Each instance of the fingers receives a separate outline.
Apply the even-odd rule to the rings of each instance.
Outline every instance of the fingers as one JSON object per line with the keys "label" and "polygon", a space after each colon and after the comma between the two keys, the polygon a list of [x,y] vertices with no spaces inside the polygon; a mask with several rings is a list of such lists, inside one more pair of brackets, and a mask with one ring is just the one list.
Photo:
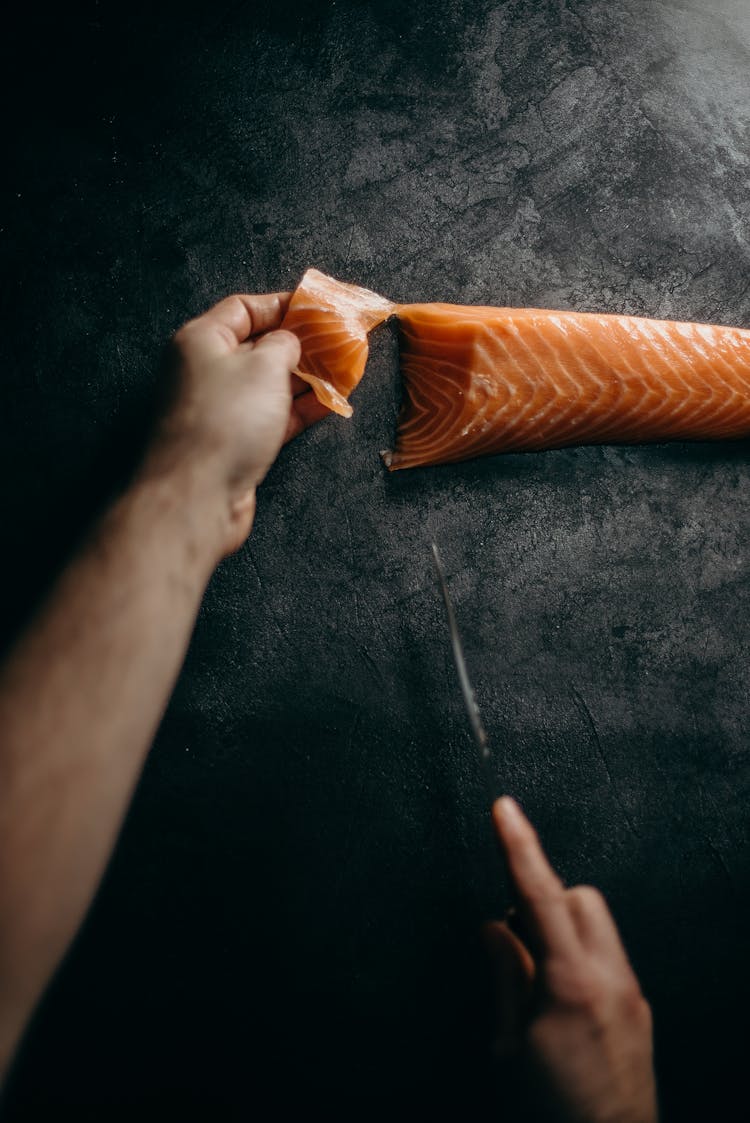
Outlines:
{"label": "fingers", "polygon": [[490,922],[483,927],[482,934],[490,958],[495,984],[497,1023],[495,1049],[502,1054],[511,1051],[520,1044],[521,1036],[529,1016],[535,972],[534,962],[528,950],[519,938],[502,922]]}
{"label": "fingers", "polygon": [[225,333],[232,347],[259,333],[273,330],[280,325],[292,295],[288,293],[273,293],[256,295],[236,294],[229,296],[215,305],[195,321],[207,328],[221,334]]}
{"label": "fingers", "polygon": [[318,400],[308,384],[304,384],[306,391],[294,397],[287,430],[284,440],[285,444],[298,435],[311,425],[329,415],[331,411]]}
{"label": "fingers", "polygon": [[257,295],[237,294],[225,298],[202,315],[188,322],[180,329],[175,338],[178,343],[185,343],[207,355],[228,353],[252,336],[279,328],[291,299],[291,293],[274,293]]}
{"label": "fingers", "polygon": [[503,797],[494,804],[492,814],[495,827],[506,856],[511,876],[518,893],[530,937],[543,954],[574,954],[579,946],[579,941],[567,903],[565,890],[562,883],[547,859],[534,829],[516,802],[509,797]]}
{"label": "fingers", "polygon": [[310,383],[306,382],[295,373],[293,373],[291,379],[291,384],[292,394],[295,398],[304,393],[308,392],[311,388]]}
{"label": "fingers", "polygon": [[262,358],[274,366],[283,367],[289,374],[294,366],[299,362],[301,348],[298,338],[293,333],[283,330],[274,330],[265,334],[258,340],[253,349],[252,354],[255,360]]}
{"label": "fingers", "polygon": [[[280,327],[286,315],[293,294],[289,291],[258,296],[242,296],[243,300],[252,302],[253,323],[249,335],[254,336],[258,333],[275,330]],[[258,307],[257,302],[261,299],[265,302]]]}
{"label": "fingers", "polygon": [[628,963],[627,955],[615,922],[603,896],[597,889],[591,886],[581,885],[568,890],[567,895],[568,903],[573,921],[581,941],[588,950],[601,952],[609,958],[619,957],[624,963]]}

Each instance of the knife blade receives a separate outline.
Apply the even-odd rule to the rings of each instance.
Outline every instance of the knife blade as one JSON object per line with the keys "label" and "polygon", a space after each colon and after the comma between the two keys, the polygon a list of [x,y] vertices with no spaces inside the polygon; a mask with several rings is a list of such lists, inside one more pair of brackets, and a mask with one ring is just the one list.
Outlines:
{"label": "knife blade", "polygon": [[433,558],[439,586],[445,605],[454,662],[474,742],[476,746],[491,807],[495,798],[495,782],[491,766],[492,758],[487,735],[468,674],[460,635],[451,598],[448,590],[443,563],[436,543],[432,541]]}

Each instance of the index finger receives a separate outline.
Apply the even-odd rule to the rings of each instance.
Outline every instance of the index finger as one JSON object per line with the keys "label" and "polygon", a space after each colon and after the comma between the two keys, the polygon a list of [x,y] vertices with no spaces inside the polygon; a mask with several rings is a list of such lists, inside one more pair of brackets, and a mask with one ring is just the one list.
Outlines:
{"label": "index finger", "polygon": [[236,294],[226,297],[200,316],[188,322],[179,332],[207,352],[222,353],[231,351],[251,337],[278,328],[286,314],[291,298],[291,292],[264,294]]}
{"label": "index finger", "polygon": [[509,868],[527,924],[529,935],[543,953],[574,954],[580,947],[580,941],[569,910],[564,886],[547,859],[536,832],[515,801],[507,796],[496,801],[492,810],[493,823],[505,853]]}

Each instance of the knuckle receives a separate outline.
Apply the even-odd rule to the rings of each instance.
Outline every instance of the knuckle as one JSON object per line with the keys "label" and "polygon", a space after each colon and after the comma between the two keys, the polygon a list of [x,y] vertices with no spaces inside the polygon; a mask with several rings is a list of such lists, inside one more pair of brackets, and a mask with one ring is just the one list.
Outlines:
{"label": "knuckle", "polygon": [[632,978],[625,983],[621,990],[619,997],[619,1002],[622,1013],[628,1020],[645,1028],[650,1028],[652,1020],[651,1008],[642,993],[636,979]]}
{"label": "knuckle", "polygon": [[229,295],[219,302],[219,306],[230,314],[234,312],[245,314],[245,305],[240,295],[235,293]]}
{"label": "knuckle", "polygon": [[195,318],[184,323],[174,334],[172,338],[173,345],[179,350],[187,344],[194,335],[197,322]]}
{"label": "knuckle", "polygon": [[584,962],[573,966],[565,965],[550,977],[550,989],[559,1003],[585,1015],[592,1024],[601,1026],[614,1019],[621,1023],[629,1024],[644,1033],[650,1032],[652,1025],[652,1011],[642,993],[635,975],[619,982],[604,971]]}
{"label": "knuckle", "polygon": [[606,1001],[606,987],[598,972],[592,970],[583,962],[575,965],[566,964],[557,969],[552,964],[550,970],[550,988],[558,1000],[567,1005],[590,1012],[600,1009]]}
{"label": "knuckle", "polygon": [[636,1016],[638,1023],[644,1031],[650,1034],[653,1032],[653,1016],[650,1004],[642,995],[638,1003],[638,1008]]}
{"label": "knuckle", "polygon": [[602,909],[607,907],[605,898],[599,889],[590,885],[579,885],[572,888],[568,891],[568,897],[577,904],[587,910],[593,911]]}
{"label": "knuckle", "polygon": [[596,979],[585,976],[576,980],[573,995],[574,1005],[592,1015],[597,1014],[606,1004],[607,995],[605,987]]}

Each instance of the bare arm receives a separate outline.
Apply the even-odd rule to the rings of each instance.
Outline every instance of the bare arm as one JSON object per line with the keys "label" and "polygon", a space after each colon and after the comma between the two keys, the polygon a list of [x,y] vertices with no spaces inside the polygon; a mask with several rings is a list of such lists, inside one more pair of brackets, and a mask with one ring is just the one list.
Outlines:
{"label": "bare arm", "polygon": [[250,337],[277,327],[288,301],[286,293],[261,297],[231,297],[181,330],[174,342],[179,377],[175,400],[132,487],[107,513],[82,551],[60,579],[42,611],[0,672],[0,1080],[6,1071],[29,1015],[76,931],[98,885],[146,755],[184,657],[202,594],[216,562],[240,545],[250,530],[255,509],[255,490],[284,441],[325,412],[307,392],[295,399],[290,371],[299,359],[299,344],[290,333],[271,331],[255,340]]}

